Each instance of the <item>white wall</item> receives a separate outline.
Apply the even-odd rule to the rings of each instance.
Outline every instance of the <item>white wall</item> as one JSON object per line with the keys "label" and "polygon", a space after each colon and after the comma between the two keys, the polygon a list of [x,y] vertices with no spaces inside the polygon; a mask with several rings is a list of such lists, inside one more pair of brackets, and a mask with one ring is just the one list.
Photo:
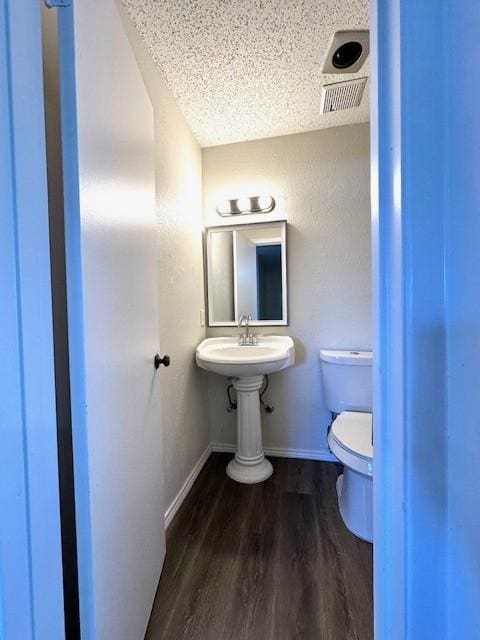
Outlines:
{"label": "white wall", "polygon": [[212,279],[211,286],[211,297],[209,301],[211,308],[211,316],[212,320],[226,322],[233,320],[235,316],[234,301],[234,270],[233,263],[234,259],[233,240],[233,231],[226,231],[212,234],[210,240],[210,257],[211,273],[215,273],[215,278]]}
{"label": "white wall", "polygon": [[200,325],[200,310],[204,308],[203,264],[202,251],[202,188],[201,151],[161,76],[125,13],[123,6],[119,5],[126,30],[154,107],[156,182],[156,195],[158,226],[158,286],[160,306],[160,345],[162,352],[171,355],[171,366],[167,369],[161,368],[161,402],[165,480],[165,504],[168,509],[193,467],[209,443],[209,432],[206,399],[206,374],[195,366],[194,355],[196,347],[205,336],[205,328]]}
{"label": "white wall", "polygon": [[257,302],[257,265],[256,246],[245,233],[238,232],[234,232],[234,256],[236,291],[236,299],[237,311],[239,318],[243,315],[251,315],[253,319],[258,317]]}
{"label": "white wall", "polygon": [[[263,415],[265,446],[291,448],[315,452],[320,455],[327,452],[326,433],[329,415],[323,403],[318,352],[321,347],[371,347],[370,218],[369,175],[369,125],[355,125],[308,133],[203,149],[204,217],[206,226],[224,222],[215,212],[215,206],[226,194],[266,192],[278,197],[285,208],[288,220],[288,241],[289,327],[259,328],[262,333],[287,333],[296,340],[297,365],[293,368],[272,376],[266,399],[276,407],[272,415]],[[212,374],[209,378],[209,405],[212,441],[224,443],[235,443],[235,414],[226,413],[225,380]],[[208,329],[208,335],[224,335],[238,331],[221,327]]]}

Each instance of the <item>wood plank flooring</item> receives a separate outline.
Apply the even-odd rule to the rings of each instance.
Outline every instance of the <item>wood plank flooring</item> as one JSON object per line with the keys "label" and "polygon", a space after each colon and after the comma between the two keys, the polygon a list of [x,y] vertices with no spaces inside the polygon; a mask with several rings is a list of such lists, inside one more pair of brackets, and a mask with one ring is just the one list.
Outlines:
{"label": "wood plank flooring", "polygon": [[145,640],[371,640],[373,636],[372,609],[372,546],[349,534],[339,515],[336,499],[335,482],[341,467],[326,462],[273,458],[274,476],[259,485],[243,485],[230,480],[225,473],[225,468],[232,455],[215,453],[211,456],[168,530],[166,559]]}

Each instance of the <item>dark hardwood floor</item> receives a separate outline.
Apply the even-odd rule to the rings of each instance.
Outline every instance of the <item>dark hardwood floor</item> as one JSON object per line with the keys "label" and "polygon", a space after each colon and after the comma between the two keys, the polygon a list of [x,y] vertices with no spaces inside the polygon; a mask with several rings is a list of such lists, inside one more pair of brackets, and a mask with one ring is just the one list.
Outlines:
{"label": "dark hardwood floor", "polygon": [[333,463],[273,458],[274,476],[259,485],[243,485],[230,480],[224,472],[231,454],[212,454],[170,527],[167,536],[167,555],[145,640],[369,640],[373,639],[372,608],[372,547],[349,533],[341,520],[336,501],[335,482],[341,468]]}

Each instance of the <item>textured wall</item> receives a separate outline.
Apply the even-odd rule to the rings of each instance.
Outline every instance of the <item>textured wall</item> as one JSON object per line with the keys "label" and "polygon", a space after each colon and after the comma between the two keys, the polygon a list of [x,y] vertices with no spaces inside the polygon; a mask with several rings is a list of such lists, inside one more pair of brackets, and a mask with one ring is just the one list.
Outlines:
{"label": "textured wall", "polygon": [[197,368],[194,362],[195,348],[205,336],[205,329],[200,324],[200,309],[204,309],[202,246],[202,204],[201,151],[139,37],[127,17],[123,15],[125,25],[154,107],[158,233],[158,278],[160,309],[160,345],[162,352],[171,355],[171,366],[167,369],[161,368],[161,401],[165,481],[165,506],[169,506],[209,442],[206,399],[206,374]]}
{"label": "textured wall", "polygon": [[[271,377],[267,400],[276,406],[273,415],[263,415],[264,441],[267,446],[291,448],[320,452],[327,451],[326,432],[329,416],[322,399],[318,351],[322,347],[371,347],[370,218],[369,177],[369,128],[366,123],[309,133],[203,149],[204,195],[204,212],[206,225],[220,224],[214,204],[223,197],[227,185],[232,194],[249,191],[249,184],[261,184],[264,190],[280,197],[284,204],[288,219],[288,240],[289,326],[260,329],[263,333],[287,333],[296,340],[297,366]],[[209,404],[212,441],[232,444],[235,440],[235,415],[225,412],[225,380],[212,374],[209,378]],[[207,333],[212,336],[238,332],[228,328],[210,328]]]}

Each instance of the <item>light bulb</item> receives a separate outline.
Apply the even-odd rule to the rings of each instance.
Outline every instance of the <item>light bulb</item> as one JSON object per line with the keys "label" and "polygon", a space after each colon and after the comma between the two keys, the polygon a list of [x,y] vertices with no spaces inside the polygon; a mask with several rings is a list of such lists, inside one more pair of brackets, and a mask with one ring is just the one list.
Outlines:
{"label": "light bulb", "polygon": [[238,207],[242,213],[251,211],[251,205],[250,198],[246,197],[241,197],[238,201]]}
{"label": "light bulb", "polygon": [[231,204],[229,200],[224,200],[217,204],[217,212],[222,215],[226,215],[231,213]]}
{"label": "light bulb", "polygon": [[272,208],[273,200],[272,196],[268,195],[263,195],[258,198],[259,208],[262,210],[266,210]]}

